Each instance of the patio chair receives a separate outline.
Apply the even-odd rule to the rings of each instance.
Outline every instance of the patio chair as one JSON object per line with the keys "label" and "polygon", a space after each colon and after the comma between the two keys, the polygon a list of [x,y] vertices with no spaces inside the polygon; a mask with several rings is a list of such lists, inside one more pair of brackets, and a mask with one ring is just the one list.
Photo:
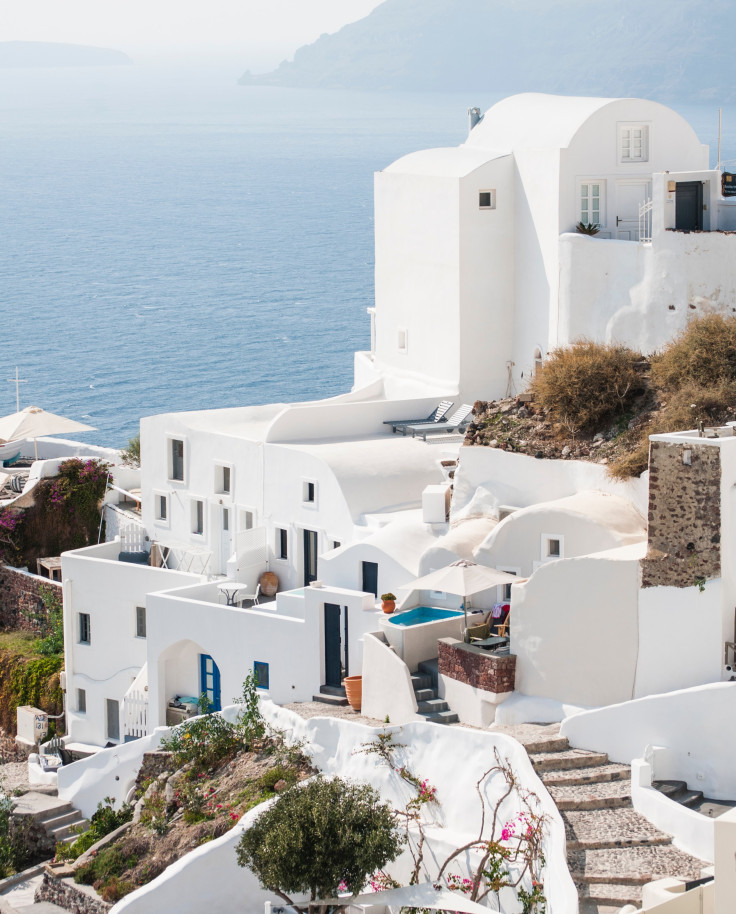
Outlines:
{"label": "patio chair", "polygon": [[429,433],[433,431],[451,434],[449,433],[463,431],[465,427],[469,422],[473,407],[467,404],[463,404],[448,420],[440,425],[433,423],[427,423],[413,424],[406,427],[412,434],[412,438],[420,434],[425,442]]}
{"label": "patio chair", "polygon": [[240,593],[238,597],[241,608],[244,608],[244,604],[248,602],[253,606],[259,605],[260,591],[260,583],[258,583],[255,589],[255,592],[251,594],[244,594]]}
{"label": "patio chair", "polygon": [[446,420],[446,414],[453,405],[452,401],[443,400],[438,405],[429,415],[426,419],[392,420],[382,422],[392,427],[392,434],[399,430],[406,436],[406,427],[416,424],[423,423],[436,423]]}

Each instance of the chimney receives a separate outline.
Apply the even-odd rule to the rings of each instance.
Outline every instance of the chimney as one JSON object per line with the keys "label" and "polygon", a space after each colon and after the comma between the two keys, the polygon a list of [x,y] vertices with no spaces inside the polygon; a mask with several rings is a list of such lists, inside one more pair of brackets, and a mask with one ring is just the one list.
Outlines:
{"label": "chimney", "polygon": [[469,134],[473,129],[482,119],[481,110],[477,107],[472,107],[468,109],[469,129]]}

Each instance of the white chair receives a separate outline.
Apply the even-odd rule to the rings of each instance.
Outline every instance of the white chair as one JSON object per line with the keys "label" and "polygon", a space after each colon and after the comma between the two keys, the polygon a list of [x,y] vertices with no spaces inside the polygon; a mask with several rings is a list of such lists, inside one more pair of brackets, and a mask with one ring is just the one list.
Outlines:
{"label": "white chair", "polygon": [[253,607],[259,605],[260,589],[260,583],[258,583],[254,593],[250,594],[246,593],[239,593],[239,600],[241,608],[244,608],[246,603],[250,602]]}

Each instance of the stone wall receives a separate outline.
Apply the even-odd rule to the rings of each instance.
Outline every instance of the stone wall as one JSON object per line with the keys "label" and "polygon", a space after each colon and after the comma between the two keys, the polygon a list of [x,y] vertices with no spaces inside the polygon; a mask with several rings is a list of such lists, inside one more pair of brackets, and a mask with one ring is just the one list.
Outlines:
{"label": "stone wall", "polygon": [[0,630],[15,631],[24,631],[40,634],[44,633],[47,613],[41,598],[41,588],[46,587],[58,590],[61,596],[61,584],[8,566],[0,565]]}
{"label": "stone wall", "polygon": [[91,887],[75,885],[71,878],[59,878],[46,871],[41,886],[36,890],[34,902],[49,902],[73,914],[106,914],[113,906],[101,900]]}
{"label": "stone wall", "polygon": [[173,752],[167,751],[153,751],[144,753],[143,760],[136,779],[136,788],[143,789],[145,785],[158,778],[164,773],[173,771]]}
{"label": "stone wall", "polygon": [[[690,443],[651,442],[650,463],[648,529],[648,553],[642,564],[642,587],[663,586],[688,587],[721,576],[721,472],[720,451],[718,447],[698,443],[696,438]],[[690,464],[683,463],[684,449],[690,450]]]}
{"label": "stone wall", "polygon": [[438,659],[438,673],[479,689],[497,694],[514,691],[516,655],[499,655],[488,652],[480,653],[461,642],[449,643],[441,639],[438,643],[439,652]]}

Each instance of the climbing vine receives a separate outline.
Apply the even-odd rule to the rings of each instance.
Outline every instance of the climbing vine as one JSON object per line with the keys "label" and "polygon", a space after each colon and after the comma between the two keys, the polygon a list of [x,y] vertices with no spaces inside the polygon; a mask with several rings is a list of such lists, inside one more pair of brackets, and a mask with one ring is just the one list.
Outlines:
{"label": "climbing vine", "polygon": [[59,655],[46,657],[42,656],[33,657],[21,656],[8,650],[0,651],[0,727],[13,734],[16,729],[16,710],[18,706],[30,705],[46,711],[53,715],[61,713],[63,706],[63,695],[60,685],[60,674],[63,664],[63,657]]}

